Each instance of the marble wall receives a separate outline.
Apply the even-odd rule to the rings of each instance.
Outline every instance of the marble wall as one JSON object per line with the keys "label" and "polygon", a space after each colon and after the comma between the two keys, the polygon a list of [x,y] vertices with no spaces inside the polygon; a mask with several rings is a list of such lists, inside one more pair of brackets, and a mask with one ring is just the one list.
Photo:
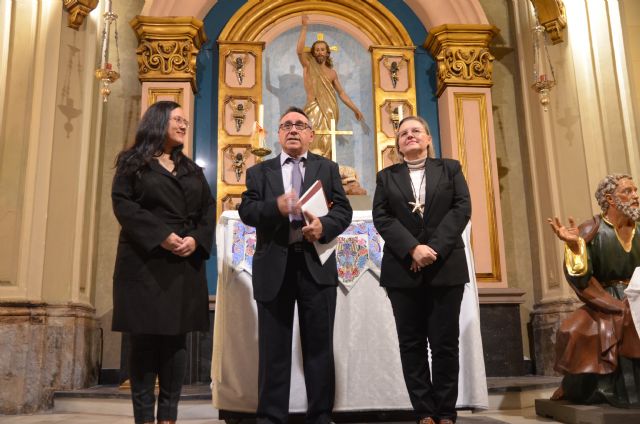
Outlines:
{"label": "marble wall", "polygon": [[52,407],[52,399],[54,390],[69,390],[87,387],[97,384],[100,365],[101,334],[92,308],[80,305],[58,305],[30,302],[0,302],[0,339],[2,343],[0,356],[0,414],[25,414]]}

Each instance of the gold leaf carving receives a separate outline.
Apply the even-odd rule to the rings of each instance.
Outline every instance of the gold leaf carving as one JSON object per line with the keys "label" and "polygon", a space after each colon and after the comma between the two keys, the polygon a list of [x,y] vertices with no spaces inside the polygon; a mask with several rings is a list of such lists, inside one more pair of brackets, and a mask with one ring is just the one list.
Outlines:
{"label": "gold leaf carving", "polygon": [[129,23],[136,32],[138,40],[137,55],[139,80],[142,82],[147,81],[163,81],[168,82],[189,81],[194,92],[196,92],[196,61],[198,52],[207,39],[203,27],[203,22],[191,17],[155,17],[138,15]]}
{"label": "gold leaf carving", "polygon": [[156,71],[164,75],[168,75],[174,73],[183,73],[196,74],[191,62],[195,62],[195,58],[192,54],[193,47],[191,41],[187,40],[183,41],[167,40],[169,41],[144,41],[141,46],[140,62],[140,66],[139,70],[140,74]]}
{"label": "gold leaf carving", "polygon": [[439,70],[439,78],[444,82],[453,82],[453,80],[471,81],[481,79],[490,82],[492,78],[492,63],[494,57],[487,48],[446,48],[441,51],[437,58]]}

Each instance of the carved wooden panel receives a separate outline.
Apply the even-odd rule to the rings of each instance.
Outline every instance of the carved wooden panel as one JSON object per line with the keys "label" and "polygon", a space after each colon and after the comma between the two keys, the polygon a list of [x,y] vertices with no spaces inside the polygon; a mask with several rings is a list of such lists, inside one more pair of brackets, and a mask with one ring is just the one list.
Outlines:
{"label": "carved wooden panel", "polygon": [[223,127],[227,135],[234,136],[251,136],[254,130],[254,124],[258,119],[258,108],[256,100],[250,97],[236,97],[228,96],[225,100],[223,115]]}
{"label": "carved wooden panel", "polygon": [[380,126],[383,133],[390,138],[395,138],[397,130],[397,126],[402,118],[403,117],[409,116],[414,114],[413,106],[410,102],[403,100],[386,100],[380,107],[380,113],[381,119]]}
{"label": "carved wooden panel", "polygon": [[246,175],[246,170],[256,163],[256,157],[251,152],[251,144],[229,144],[222,150],[223,154],[222,162],[223,164],[222,180],[227,184],[232,185],[237,185],[241,186],[245,185]]}
{"label": "carved wooden panel", "polygon": [[251,88],[255,86],[256,82],[256,56],[251,52],[240,50],[229,50],[224,58],[225,62],[224,71],[224,82],[228,87],[237,88]]}
{"label": "carved wooden panel", "polygon": [[407,56],[403,55],[383,55],[378,62],[378,70],[380,77],[380,87],[386,91],[403,92],[408,90],[410,86],[409,75],[409,66],[413,66]]}
{"label": "carved wooden panel", "polygon": [[221,206],[222,212],[229,210],[237,210],[241,202],[241,194],[226,194],[221,200]]}

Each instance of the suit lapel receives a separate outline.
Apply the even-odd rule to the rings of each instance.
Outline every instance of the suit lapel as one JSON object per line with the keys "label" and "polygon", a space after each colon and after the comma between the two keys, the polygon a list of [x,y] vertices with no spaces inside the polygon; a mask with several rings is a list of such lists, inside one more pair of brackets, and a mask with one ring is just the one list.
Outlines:
{"label": "suit lapel", "polygon": [[282,174],[282,169],[280,163],[280,155],[272,159],[265,163],[266,169],[266,176],[268,183],[271,188],[272,193],[274,198],[284,194],[284,188]]}
{"label": "suit lapel", "polygon": [[425,222],[429,215],[428,213],[433,203],[434,196],[435,196],[440,179],[443,174],[443,166],[441,162],[428,158],[425,167],[426,189],[425,196],[425,210],[424,215]]}
{"label": "suit lapel", "polygon": [[404,163],[402,165],[395,167],[391,175],[393,181],[396,185],[399,191],[405,199],[407,203],[415,201],[413,193],[411,187],[411,181],[408,168]]}
{"label": "suit lapel", "polygon": [[316,156],[308,152],[305,167],[305,171],[301,191],[300,195],[304,194],[317,179],[318,174],[320,166],[320,162]]}

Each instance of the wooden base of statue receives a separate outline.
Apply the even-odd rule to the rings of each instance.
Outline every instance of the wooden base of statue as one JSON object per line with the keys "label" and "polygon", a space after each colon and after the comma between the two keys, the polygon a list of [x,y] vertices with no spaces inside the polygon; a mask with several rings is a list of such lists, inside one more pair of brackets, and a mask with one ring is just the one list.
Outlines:
{"label": "wooden base of statue", "polygon": [[535,399],[535,406],[536,414],[543,417],[549,418],[562,423],[571,424],[635,424],[640,423],[640,409],[629,409],[617,408],[607,404],[587,405],[577,405],[563,400],[557,401],[546,399]]}

